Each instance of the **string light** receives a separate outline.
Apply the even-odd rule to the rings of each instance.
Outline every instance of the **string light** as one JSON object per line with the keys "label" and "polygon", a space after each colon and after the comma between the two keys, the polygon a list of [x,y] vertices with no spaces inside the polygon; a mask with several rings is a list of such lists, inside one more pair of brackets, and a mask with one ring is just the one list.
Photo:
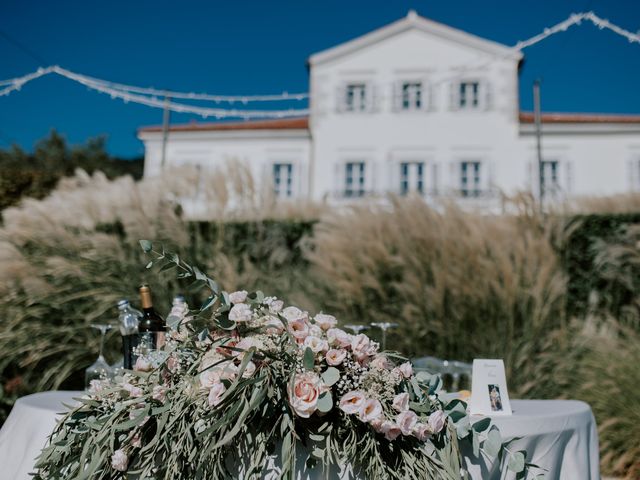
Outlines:
{"label": "string light", "polygon": [[[84,85],[88,88],[107,94],[114,99],[120,99],[126,103],[132,102],[156,108],[167,109],[180,113],[193,113],[203,117],[228,118],[279,118],[303,116],[308,115],[309,109],[263,110],[252,110],[202,107],[176,102],[168,99],[177,99],[234,103],[238,102],[244,105],[253,102],[304,100],[310,98],[308,93],[284,93],[271,95],[215,95],[204,93],[170,91],[139,87],[107,81],[69,71],[58,66],[50,66],[20,77],[0,81],[0,97],[19,90],[27,83],[43,76],[54,73]],[[580,25],[584,20],[589,21],[600,29],[607,29],[625,38],[631,43],[640,43],[640,33],[633,33],[618,26],[590,11],[581,13],[572,14],[565,20],[524,41],[519,41],[505,58],[534,45],[557,33],[563,32],[575,25]],[[448,77],[432,83],[441,83],[461,76],[463,71],[482,69],[496,60],[492,59],[477,67],[463,66],[454,77]]]}

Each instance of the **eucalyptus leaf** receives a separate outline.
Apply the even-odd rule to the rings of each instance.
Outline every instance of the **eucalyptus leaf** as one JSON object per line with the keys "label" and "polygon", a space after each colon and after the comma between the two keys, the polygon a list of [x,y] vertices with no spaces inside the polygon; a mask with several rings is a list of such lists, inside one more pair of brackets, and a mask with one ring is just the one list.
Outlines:
{"label": "eucalyptus leaf", "polygon": [[143,251],[147,253],[151,252],[153,247],[152,242],[148,240],[139,240],[139,243]]}
{"label": "eucalyptus leaf", "polygon": [[324,392],[318,399],[317,407],[320,412],[326,413],[330,411],[333,407],[333,400],[332,396],[330,392]]}
{"label": "eucalyptus leaf", "polygon": [[305,369],[309,371],[313,370],[315,362],[315,355],[312,349],[308,347],[305,348],[303,359],[303,365]]}
{"label": "eucalyptus leaf", "polygon": [[335,384],[340,378],[340,374],[339,370],[334,367],[329,367],[321,376],[322,379],[326,386],[331,386]]}
{"label": "eucalyptus leaf", "polygon": [[518,451],[510,454],[508,458],[508,462],[507,465],[510,470],[516,473],[522,472],[525,467],[525,457],[522,452]]}

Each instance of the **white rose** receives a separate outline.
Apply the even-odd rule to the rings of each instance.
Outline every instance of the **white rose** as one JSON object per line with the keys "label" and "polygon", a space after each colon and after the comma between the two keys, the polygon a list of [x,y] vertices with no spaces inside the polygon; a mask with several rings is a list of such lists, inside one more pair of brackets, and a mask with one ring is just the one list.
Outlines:
{"label": "white rose", "polygon": [[439,433],[443,429],[446,422],[446,414],[442,410],[438,410],[429,415],[428,422],[429,426],[433,433]]}
{"label": "white rose", "polygon": [[398,367],[399,370],[402,374],[404,378],[409,378],[413,375],[413,371],[412,366],[410,362],[405,362]]}
{"label": "white rose", "polygon": [[327,338],[330,344],[344,348],[346,347],[350,347],[353,336],[342,330],[337,328],[330,328],[327,332]]}
{"label": "white rose", "polygon": [[249,305],[240,303],[233,306],[229,312],[229,320],[237,322],[247,322],[252,319],[253,311]]}
{"label": "white rose", "polygon": [[284,330],[284,325],[282,321],[278,318],[274,316],[267,316],[264,320],[263,324],[265,328],[265,332],[268,334],[273,334],[280,335]]}
{"label": "white rose", "polygon": [[152,366],[150,362],[143,356],[139,356],[137,359],[133,369],[136,371],[140,371],[147,372],[151,370]]}
{"label": "white rose", "polygon": [[200,373],[199,377],[202,388],[206,389],[210,389],[216,383],[220,382],[220,369],[215,368],[211,368]]}
{"label": "white rose", "polygon": [[382,424],[380,428],[380,432],[384,434],[385,438],[390,441],[394,440],[402,433],[400,429],[396,423],[388,420],[385,420]]}
{"label": "white rose", "polygon": [[393,400],[392,406],[396,410],[400,412],[408,410],[409,402],[409,394],[405,392],[396,395]]}
{"label": "white rose", "polygon": [[323,336],[323,332],[321,328],[316,325],[310,325],[309,328],[309,335],[317,337],[319,337],[319,338]]}
{"label": "white rose", "polygon": [[326,352],[325,358],[328,365],[335,366],[342,364],[342,363],[346,357],[347,352],[343,349],[331,349]]}
{"label": "white rose", "polygon": [[268,303],[269,309],[270,312],[274,314],[278,313],[279,312],[283,310],[284,304],[282,300],[274,299]]}
{"label": "white rose", "polygon": [[412,434],[420,441],[425,441],[429,439],[432,433],[431,429],[428,424],[422,423],[418,423],[414,426]]}
{"label": "white rose", "polygon": [[314,317],[315,322],[321,329],[326,331],[331,328],[333,328],[337,325],[337,321],[334,316],[320,313]]}
{"label": "white rose", "polygon": [[209,406],[217,406],[221,402],[221,398],[225,391],[226,391],[226,387],[221,383],[215,383],[212,387],[209,393],[208,398],[208,402]]}
{"label": "white rose", "polygon": [[380,417],[383,413],[382,406],[378,400],[374,399],[367,399],[362,404],[358,413],[360,420],[364,422],[370,422]]}
{"label": "white rose", "polygon": [[232,304],[239,304],[245,302],[247,298],[248,294],[248,292],[244,290],[240,290],[242,291],[236,291],[229,294],[229,298]]}
{"label": "white rose", "polygon": [[128,457],[126,453],[121,449],[117,449],[111,457],[111,464],[112,468],[118,471],[126,472],[128,467]]}
{"label": "white rose", "polygon": [[309,336],[305,338],[303,345],[311,349],[314,353],[318,353],[329,350],[329,347],[327,341],[317,337],[313,336]]}
{"label": "white rose", "polygon": [[306,372],[301,374],[296,374],[293,384],[289,386],[289,402],[295,413],[302,418],[308,418],[317,410],[317,403],[324,386],[319,376],[313,372]]}
{"label": "white rose", "polygon": [[365,400],[365,396],[363,392],[359,391],[351,391],[343,395],[339,403],[339,408],[343,411],[348,414],[354,414],[358,413]]}
{"label": "white rose", "polygon": [[396,423],[401,430],[403,435],[411,435],[413,431],[414,426],[417,424],[418,420],[416,413],[410,410],[405,410],[397,415],[396,419]]}

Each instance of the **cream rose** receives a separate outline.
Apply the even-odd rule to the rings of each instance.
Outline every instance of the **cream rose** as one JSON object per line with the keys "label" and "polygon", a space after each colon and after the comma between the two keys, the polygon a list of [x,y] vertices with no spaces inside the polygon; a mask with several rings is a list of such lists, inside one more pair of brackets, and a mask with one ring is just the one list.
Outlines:
{"label": "cream rose", "polygon": [[358,413],[360,420],[367,423],[372,421],[380,417],[383,413],[382,406],[378,400],[374,399],[366,399],[362,404]]}
{"label": "cream rose", "polygon": [[121,449],[117,449],[111,457],[111,464],[112,468],[118,471],[122,472],[126,472],[128,467],[128,457],[126,453]]}
{"label": "cream rose", "polygon": [[334,316],[320,313],[315,316],[314,319],[315,323],[323,330],[327,331],[328,329],[333,328],[337,325],[337,321]]}
{"label": "cream rose", "polygon": [[329,350],[329,346],[326,340],[319,338],[315,336],[307,336],[304,341],[303,346],[310,348],[314,353],[318,353]]}
{"label": "cream rose", "polygon": [[405,392],[396,395],[393,400],[392,407],[399,412],[402,412],[408,410],[409,402],[409,394]]}
{"label": "cream rose", "polygon": [[413,431],[414,426],[417,424],[418,420],[416,413],[410,410],[406,410],[398,414],[396,418],[396,423],[400,429],[403,435],[411,435]]}
{"label": "cream rose", "polygon": [[319,376],[313,372],[306,372],[301,374],[297,374],[294,378],[293,384],[289,386],[289,402],[295,413],[302,418],[308,418],[316,411],[318,399],[323,389],[323,385]]}
{"label": "cream rose", "polygon": [[229,294],[229,298],[232,304],[237,304],[243,303],[247,300],[248,292],[244,290],[240,290],[242,291],[236,291]]}
{"label": "cream rose", "polygon": [[428,419],[428,424],[433,433],[439,433],[443,429],[446,422],[446,414],[441,410],[437,410],[430,415]]}
{"label": "cream rose", "polygon": [[336,366],[342,364],[346,357],[347,352],[343,349],[331,349],[326,352],[325,358],[328,365],[332,366]]}
{"label": "cream rose", "polygon": [[253,315],[253,312],[250,306],[246,304],[241,303],[233,306],[229,312],[229,320],[242,323],[243,322],[247,322],[251,320]]}
{"label": "cream rose", "polygon": [[226,390],[226,387],[221,383],[215,383],[212,387],[209,393],[208,398],[208,402],[209,406],[216,406],[220,404],[221,398]]}
{"label": "cream rose", "polygon": [[348,414],[354,414],[358,413],[365,400],[365,396],[363,392],[359,391],[351,391],[343,395],[339,403],[339,408],[343,411]]}

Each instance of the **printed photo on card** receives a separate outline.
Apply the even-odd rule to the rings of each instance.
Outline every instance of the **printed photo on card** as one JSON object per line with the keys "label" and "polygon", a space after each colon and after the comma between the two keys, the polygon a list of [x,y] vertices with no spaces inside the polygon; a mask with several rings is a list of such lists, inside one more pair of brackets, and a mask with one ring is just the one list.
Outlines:
{"label": "printed photo on card", "polygon": [[504,364],[503,360],[499,359],[475,359],[473,363],[472,384],[472,390],[470,404],[470,414],[474,414],[491,416],[510,415],[512,414],[507,386]]}

